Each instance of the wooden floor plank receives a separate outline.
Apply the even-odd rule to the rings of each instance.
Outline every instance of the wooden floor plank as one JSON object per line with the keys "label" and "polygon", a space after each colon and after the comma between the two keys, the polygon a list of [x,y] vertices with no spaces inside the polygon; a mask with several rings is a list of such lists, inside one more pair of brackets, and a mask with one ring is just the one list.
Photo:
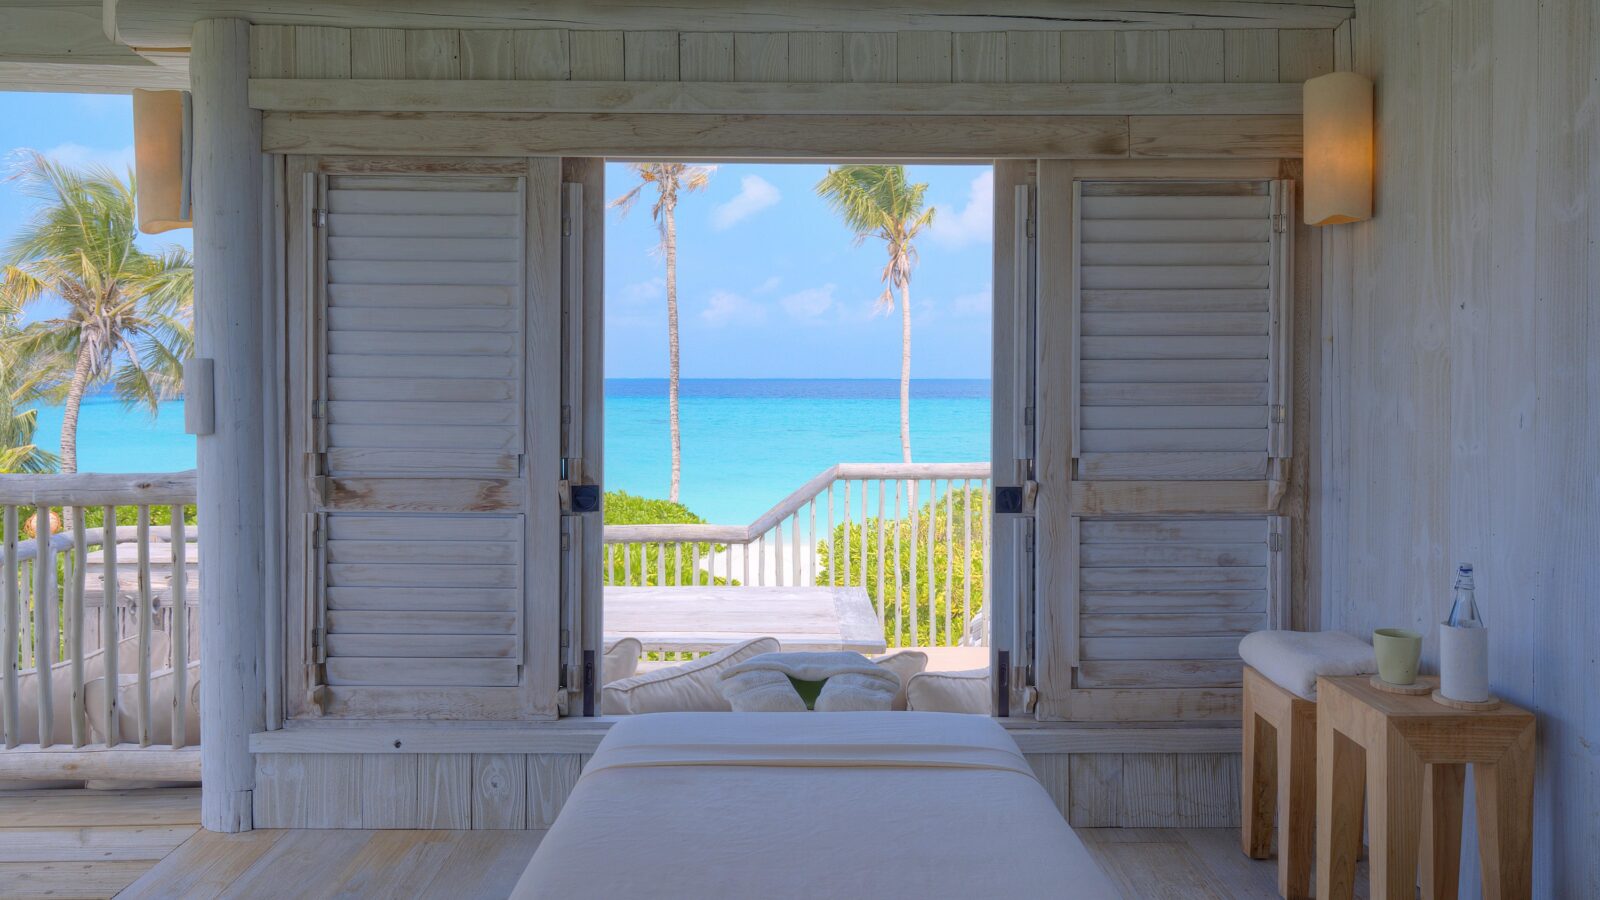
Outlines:
{"label": "wooden floor plank", "polygon": [[31,828],[70,826],[199,825],[199,788],[173,788],[117,791],[79,790],[12,791],[0,792],[0,823],[12,828]]}
{"label": "wooden floor plank", "polygon": [[1227,886],[1219,883],[1181,840],[1170,840],[1163,842],[1118,842],[1088,844],[1091,852],[1107,874],[1129,900],[1232,900],[1233,895]]}
{"label": "wooden floor plank", "polygon": [[193,825],[167,825],[163,826],[62,827],[50,828],[0,828],[0,862],[109,861],[160,860],[197,832],[198,827]]}
{"label": "wooden floor plank", "polygon": [[420,884],[425,884],[457,847],[466,831],[445,831],[391,830],[376,832],[336,875],[329,886],[334,897],[349,898],[413,896]]}
{"label": "wooden floor plank", "polygon": [[332,896],[331,886],[336,884],[339,874],[378,832],[367,830],[294,830],[285,832],[285,836],[217,896],[223,898],[307,898]]}
{"label": "wooden floor plank", "polygon": [[[420,892],[418,900],[453,900],[465,896],[495,897],[509,895],[546,832],[537,830],[523,831],[497,830],[466,832],[436,874]],[[464,891],[462,885],[473,885],[472,890]]]}
{"label": "wooden floor plank", "polygon": [[200,831],[135,881],[121,897],[125,900],[153,900],[178,897],[195,898],[215,897],[270,850],[287,832],[274,830],[259,830],[237,834],[224,834]]}
{"label": "wooden floor plank", "polygon": [[0,863],[0,897],[13,898],[110,898],[140,876],[150,865],[148,861],[59,861],[49,862]]}
{"label": "wooden floor plank", "polygon": [[1239,830],[1232,828],[1187,828],[1180,831],[1181,837],[1208,871],[1240,900],[1277,900],[1276,859],[1254,860],[1245,855],[1241,848]]}

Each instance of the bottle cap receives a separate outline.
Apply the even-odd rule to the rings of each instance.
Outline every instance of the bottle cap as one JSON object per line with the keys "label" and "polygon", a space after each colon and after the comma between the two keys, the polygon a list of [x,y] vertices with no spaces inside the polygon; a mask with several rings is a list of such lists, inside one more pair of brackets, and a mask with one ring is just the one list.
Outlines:
{"label": "bottle cap", "polygon": [[1473,573],[1473,564],[1463,563],[1458,565],[1458,575],[1471,576]]}

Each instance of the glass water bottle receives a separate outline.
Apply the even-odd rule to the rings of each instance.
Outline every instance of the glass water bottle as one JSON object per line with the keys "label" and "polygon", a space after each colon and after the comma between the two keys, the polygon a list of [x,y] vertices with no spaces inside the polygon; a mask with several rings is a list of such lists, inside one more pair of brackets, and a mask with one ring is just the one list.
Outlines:
{"label": "glass water bottle", "polygon": [[1470,564],[1460,564],[1457,570],[1452,607],[1447,620],[1440,625],[1440,694],[1454,700],[1481,702],[1489,699],[1487,647],[1487,628],[1475,600],[1473,568]]}

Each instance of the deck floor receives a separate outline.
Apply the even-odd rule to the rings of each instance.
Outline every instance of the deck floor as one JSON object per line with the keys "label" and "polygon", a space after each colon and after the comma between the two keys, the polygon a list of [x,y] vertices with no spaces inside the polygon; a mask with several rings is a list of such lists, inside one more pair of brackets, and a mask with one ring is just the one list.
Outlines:
{"label": "deck floor", "polygon": [[[505,898],[544,834],[536,831],[268,830],[226,836],[199,830],[199,789],[128,791],[62,790],[0,793],[0,898],[280,898],[284,897]],[[1248,860],[1239,852],[1235,829],[1077,829],[1093,855],[1129,900],[1272,900],[1277,897],[1274,862]],[[1364,863],[1357,896],[1366,897]]]}

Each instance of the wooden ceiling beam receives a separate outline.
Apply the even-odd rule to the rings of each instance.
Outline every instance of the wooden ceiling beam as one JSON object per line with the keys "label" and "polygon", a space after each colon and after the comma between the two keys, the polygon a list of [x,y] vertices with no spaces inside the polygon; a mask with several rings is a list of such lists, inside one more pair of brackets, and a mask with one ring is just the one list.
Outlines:
{"label": "wooden ceiling beam", "polygon": [[102,8],[99,0],[0,0],[0,90],[102,93],[126,93],[135,88],[184,88],[188,84],[186,55],[147,55],[107,38],[102,23]]}
{"label": "wooden ceiling beam", "polygon": [[340,27],[440,28],[541,28],[706,31],[1020,31],[1165,29],[1334,28],[1353,15],[1354,0],[986,0],[889,0],[881,3],[858,0],[690,0],[548,0],[535,4],[514,0],[106,0],[106,18],[120,41],[136,46],[187,46],[193,23],[202,18],[239,17],[257,24],[309,24]]}
{"label": "wooden ceiling beam", "polygon": [[1297,84],[975,84],[633,82],[252,79],[249,99],[255,108],[280,111],[590,113],[702,113],[732,115],[791,114],[842,115],[1178,115],[1202,108],[1212,115],[1299,115],[1302,88]]}

